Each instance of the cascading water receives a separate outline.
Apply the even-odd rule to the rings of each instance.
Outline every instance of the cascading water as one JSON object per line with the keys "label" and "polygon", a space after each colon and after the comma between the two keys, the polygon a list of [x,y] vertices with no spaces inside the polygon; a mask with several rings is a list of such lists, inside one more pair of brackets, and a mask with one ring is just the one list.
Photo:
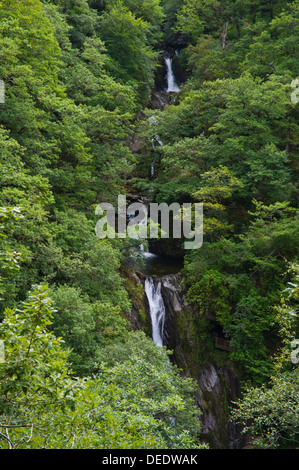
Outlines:
{"label": "cascading water", "polygon": [[169,57],[165,57],[165,62],[167,73],[167,90],[165,90],[169,93],[176,93],[180,92],[180,87],[177,85],[173,71],[172,64],[172,59]]}
{"label": "cascading water", "polygon": [[[237,379],[227,363],[222,367],[217,367],[209,363],[209,356],[207,360],[207,365],[198,365],[194,360],[195,354],[192,349],[193,345],[201,347],[200,336],[193,338],[188,320],[194,316],[194,307],[186,302],[184,289],[181,285],[180,269],[182,268],[180,261],[174,258],[175,265],[166,260],[167,256],[153,244],[146,247],[146,240],[141,238],[141,247],[146,266],[139,269],[137,278],[139,283],[143,283],[150,315],[152,330],[152,340],[158,346],[173,350],[172,360],[178,364],[183,365],[183,369],[192,370],[195,364],[195,373],[198,368],[198,389],[196,395],[197,404],[202,411],[202,432],[205,439],[217,448],[238,448],[239,431],[228,422],[227,409],[228,402],[234,401],[239,394]],[[165,50],[164,58],[167,75],[167,87],[162,91],[156,93],[157,99],[154,108],[163,109],[174,101],[172,94],[180,91],[173,72],[173,61]],[[156,172],[155,165],[159,147],[163,147],[163,143],[158,133],[153,132],[152,145],[154,157],[151,164],[150,177],[153,181]],[[154,127],[158,122],[156,116],[151,116],[148,123]],[[144,225],[148,219],[147,211],[138,225]],[[135,211],[129,214],[129,219],[134,220]],[[151,249],[156,250],[158,254],[150,253]],[[135,310],[139,311],[138,303]],[[171,420],[172,424],[175,425],[175,421]],[[174,54],[178,56],[178,50]]]}
{"label": "cascading water", "polygon": [[[151,277],[146,277],[145,282],[145,292],[148,300],[151,319],[152,327],[152,340],[159,346],[163,347],[163,340],[165,320],[165,313],[166,315],[164,300],[161,292],[162,286],[162,279],[155,279]],[[167,93],[178,93],[180,89],[176,82],[172,66],[172,58],[165,56],[165,64],[167,72]],[[155,143],[159,143],[159,146],[163,147],[163,143],[158,134],[152,140],[153,149],[155,150]],[[151,166],[151,179],[154,178],[155,170],[155,159],[154,159]],[[157,122],[156,117],[152,116],[149,119],[150,125],[155,125]],[[149,251],[146,255],[150,256],[152,255]]]}
{"label": "cascading water", "polygon": [[161,291],[162,284],[161,280],[155,280],[151,277],[147,277],[145,280],[145,290],[147,297],[149,305],[152,327],[152,339],[158,346],[163,347],[163,341],[165,318],[165,307]]}
{"label": "cascading water", "polygon": [[[147,226],[148,218],[148,209],[146,205],[144,205],[144,201],[139,201],[143,203],[143,208],[141,214],[139,214],[140,216],[144,216],[136,223],[136,227],[137,226],[145,228]],[[147,244],[145,239],[140,239],[139,235],[136,239],[140,240],[140,250],[143,254],[144,259],[145,258],[153,258],[157,255],[153,255],[155,254],[149,252]],[[139,208],[137,211],[133,208],[134,209],[128,210],[128,218],[130,223],[136,216],[136,211],[138,215]]]}
{"label": "cascading water", "polygon": [[[152,148],[155,155],[155,150],[157,142],[160,147],[163,147],[163,143],[159,136],[160,135],[155,135],[152,139]],[[151,175],[151,179],[153,179],[155,175],[155,170],[156,156],[155,156],[152,162],[151,166],[151,170],[150,175]],[[150,125],[154,125],[157,124],[157,119],[153,116],[152,115],[149,119],[149,121]]]}

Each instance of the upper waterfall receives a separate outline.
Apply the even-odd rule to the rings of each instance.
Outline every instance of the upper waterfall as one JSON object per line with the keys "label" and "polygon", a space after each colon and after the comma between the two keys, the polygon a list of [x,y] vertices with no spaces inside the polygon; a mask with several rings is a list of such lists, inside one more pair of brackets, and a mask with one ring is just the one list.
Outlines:
{"label": "upper waterfall", "polygon": [[176,93],[180,92],[180,87],[177,85],[175,77],[173,71],[172,63],[172,59],[169,57],[165,57],[165,63],[167,71],[167,89],[166,91],[170,93],[170,92],[174,92]]}

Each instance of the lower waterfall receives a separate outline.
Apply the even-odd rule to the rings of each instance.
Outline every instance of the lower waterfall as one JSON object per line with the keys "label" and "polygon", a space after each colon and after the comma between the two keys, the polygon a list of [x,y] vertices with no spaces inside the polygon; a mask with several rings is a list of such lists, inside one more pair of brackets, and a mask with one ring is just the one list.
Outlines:
{"label": "lower waterfall", "polygon": [[151,277],[147,277],[145,280],[145,290],[149,305],[150,314],[151,318],[152,330],[152,338],[155,343],[159,346],[163,347],[163,340],[165,320],[165,307],[163,299],[161,292],[162,284],[161,280],[155,280]]}
{"label": "lower waterfall", "polygon": [[140,274],[140,279],[144,286],[145,298],[147,302],[152,339],[160,348],[164,346],[172,353],[169,359],[170,363],[177,365],[188,376],[195,378],[198,384],[195,398],[197,406],[201,412],[201,438],[215,449],[238,449],[244,447],[245,441],[241,433],[241,427],[235,423],[229,420],[228,408],[237,398],[240,394],[239,385],[239,380],[229,362],[218,366],[214,364],[209,355],[203,361],[194,354],[199,342],[201,348],[204,349],[205,344],[200,341],[200,331],[192,320],[195,316],[194,306],[187,302],[185,296],[185,288],[182,284],[182,277],[180,272],[173,274]]}

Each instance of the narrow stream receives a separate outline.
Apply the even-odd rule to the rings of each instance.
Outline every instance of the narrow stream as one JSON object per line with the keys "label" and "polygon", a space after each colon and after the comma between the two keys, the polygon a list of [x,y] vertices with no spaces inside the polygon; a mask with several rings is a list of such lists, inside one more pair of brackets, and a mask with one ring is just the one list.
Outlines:
{"label": "narrow stream", "polygon": [[[176,316],[181,312],[184,302],[178,281],[183,264],[183,260],[178,258],[155,253],[156,246],[151,247],[149,243],[147,248],[143,251],[144,264],[140,269],[144,282],[144,290],[147,298],[152,330],[152,339],[159,347],[166,346],[169,350],[178,340],[179,345],[181,338],[174,336],[177,334],[173,328]],[[229,366],[218,368],[212,364],[208,364],[202,366],[197,380],[199,385],[196,396],[197,403],[202,412],[202,423],[203,435],[211,437],[214,448],[238,448],[238,432],[233,425],[230,425],[227,419],[227,401],[230,402],[236,394],[236,380]],[[180,89],[176,81],[172,66],[173,66],[172,58],[165,54],[164,58],[167,83],[166,92],[170,94],[178,93]],[[151,164],[150,177],[152,181],[156,176],[154,159]],[[163,143],[158,135],[153,140],[153,146],[158,145],[163,146]],[[156,119],[152,118],[153,125]]]}
{"label": "narrow stream", "polygon": [[[145,258],[145,266],[140,270],[146,275],[145,284],[145,291],[148,301],[151,319],[152,329],[152,338],[155,343],[160,346],[163,346],[163,340],[165,320],[166,311],[162,293],[162,283],[161,276],[176,273],[180,270],[182,263],[181,261],[174,258],[159,255],[149,252],[144,253]],[[166,72],[167,86],[166,93],[177,93],[181,90],[177,84],[172,65],[173,65],[172,58],[167,55],[164,58]],[[155,161],[153,161],[151,167],[151,179],[153,179],[155,175]],[[156,141],[162,147],[163,143],[158,135],[154,138],[153,146]]]}

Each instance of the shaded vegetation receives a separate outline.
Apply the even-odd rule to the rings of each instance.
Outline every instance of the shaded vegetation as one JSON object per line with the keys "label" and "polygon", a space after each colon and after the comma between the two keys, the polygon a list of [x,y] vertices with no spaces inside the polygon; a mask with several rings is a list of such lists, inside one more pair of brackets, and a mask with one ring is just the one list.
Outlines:
{"label": "shaded vegetation", "polygon": [[[100,202],[117,203],[117,195],[143,191],[155,202],[204,202],[204,247],[185,253],[183,274],[189,303],[196,306],[191,324],[199,324],[211,350],[211,320],[233,346],[230,356],[248,389],[233,415],[250,431],[255,446],[271,448],[298,448],[298,428],[295,411],[298,407],[298,366],[290,361],[291,343],[298,335],[298,285],[293,273],[298,263],[298,104],[291,101],[291,82],[298,77],[298,1],[196,0],[19,0],[0,0],[0,78],[5,82],[5,103],[0,103],[0,295],[0,339],[5,342],[6,361],[0,364],[0,443],[2,448],[205,448],[200,439],[201,425],[195,402],[196,384],[170,363],[166,350],[157,348],[143,332],[133,332],[128,318],[132,307],[129,289],[121,269],[130,254],[137,255],[136,240],[99,240],[95,234],[95,206]],[[162,49],[179,50],[177,60],[188,77],[176,99],[164,109],[154,109],[151,97]],[[155,179],[148,179],[155,152]],[[158,135],[163,145],[152,146]],[[289,290],[281,294],[289,281]]]}

